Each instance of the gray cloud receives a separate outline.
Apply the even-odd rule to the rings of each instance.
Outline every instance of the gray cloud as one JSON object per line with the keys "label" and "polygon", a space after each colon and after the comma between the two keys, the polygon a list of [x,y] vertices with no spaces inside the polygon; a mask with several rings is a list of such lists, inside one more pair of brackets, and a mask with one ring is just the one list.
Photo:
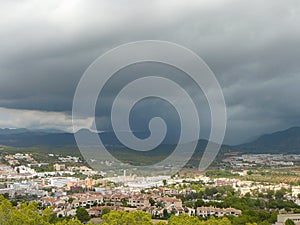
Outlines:
{"label": "gray cloud", "polygon": [[[300,106],[298,102],[300,78],[300,29],[300,2],[296,0],[284,0],[274,1],[270,0],[245,2],[236,0],[222,1],[136,1],[42,1],[29,0],[27,1],[1,1],[0,6],[0,104],[2,110],[16,109],[22,114],[26,110],[49,112],[49,118],[68,116],[71,110],[74,91],[81,76],[91,62],[106,51],[126,42],[147,39],[157,39],[171,41],[186,46],[200,55],[215,73],[223,89],[228,109],[228,126],[226,141],[232,143],[241,142],[262,133],[299,125]],[[26,120],[32,120],[32,123],[20,124],[11,119],[9,123],[2,123],[1,126],[32,126],[33,122],[42,118],[28,115]],[[51,126],[51,122],[43,121],[43,127]],[[69,125],[62,123],[61,129],[69,129]],[[101,118],[102,124],[107,124]]]}

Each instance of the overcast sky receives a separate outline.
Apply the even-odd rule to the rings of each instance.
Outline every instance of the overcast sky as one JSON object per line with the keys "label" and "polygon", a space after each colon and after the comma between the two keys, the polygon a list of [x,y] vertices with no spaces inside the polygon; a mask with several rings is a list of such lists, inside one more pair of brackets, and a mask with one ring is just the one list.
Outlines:
{"label": "overcast sky", "polygon": [[[0,127],[53,128],[72,131],[71,119],[72,101],[76,86],[84,71],[96,58],[112,48],[131,41],[153,39],[171,41],[187,47],[203,58],[215,74],[223,90],[227,106],[228,116],[226,143],[240,143],[262,134],[300,125],[300,87],[300,0],[262,0],[252,1],[232,0],[182,1],[160,0],[146,1],[140,0],[122,1],[50,0],[41,1],[37,0],[9,0],[0,2]],[[93,125],[90,118],[82,119],[83,124]],[[106,124],[105,118],[100,118],[99,123]]]}

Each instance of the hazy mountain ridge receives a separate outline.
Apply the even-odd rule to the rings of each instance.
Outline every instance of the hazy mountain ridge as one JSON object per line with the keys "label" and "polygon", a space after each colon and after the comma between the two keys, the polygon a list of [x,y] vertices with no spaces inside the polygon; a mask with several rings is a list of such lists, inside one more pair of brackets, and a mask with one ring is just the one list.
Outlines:
{"label": "hazy mountain ridge", "polygon": [[[22,128],[20,129],[9,129],[0,129],[0,145],[4,145],[16,147],[48,146],[52,147],[63,146],[72,146],[76,145],[74,134],[60,131],[50,130],[30,130]],[[263,135],[251,142],[234,146],[227,146],[223,145],[221,149],[228,149],[238,151],[253,153],[300,153],[300,127],[291,127],[289,129],[268,134]],[[113,132],[103,132],[98,134],[105,144],[114,148],[122,148],[120,143]],[[197,152],[202,152],[207,143],[207,140],[199,140],[198,143]],[[174,148],[174,144],[166,143],[162,143],[170,149]],[[146,137],[146,133],[141,132],[137,134],[141,137]],[[77,132],[84,132],[88,134],[89,130],[81,130]]]}
{"label": "hazy mountain ridge", "polygon": [[232,146],[232,150],[233,149],[240,151],[254,153],[300,153],[300,127],[292,127],[290,128],[285,130],[279,131],[273,133],[262,135],[254,141],[247,143],[235,146]]}

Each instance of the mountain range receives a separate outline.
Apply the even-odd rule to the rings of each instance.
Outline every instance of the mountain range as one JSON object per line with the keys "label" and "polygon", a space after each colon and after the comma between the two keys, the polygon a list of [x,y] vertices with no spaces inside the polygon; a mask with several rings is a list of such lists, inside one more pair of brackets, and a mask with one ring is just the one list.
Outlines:
{"label": "mountain range", "polygon": [[243,144],[236,146],[231,146],[233,149],[244,152],[255,153],[300,153],[300,127],[292,127],[290,128],[285,130],[279,131],[273,133],[267,134],[262,135],[253,141]]}
{"label": "mountain range", "polygon": [[[76,143],[73,133],[69,133],[57,130],[31,130],[22,128],[20,129],[10,129],[6,128],[4,129],[0,129],[0,145],[16,147],[22,147],[45,146],[55,147],[74,146]],[[222,148],[232,151],[238,151],[248,153],[300,153],[300,127],[293,127],[285,130],[259,136],[258,138],[251,142],[233,146],[223,145]],[[105,144],[110,146],[113,148],[118,148],[122,145],[117,139],[113,132],[103,132],[98,135]],[[198,148],[204,149],[207,142],[206,140],[198,140]],[[140,137],[146,137],[147,133],[137,133],[136,135]],[[77,132],[91,132],[87,130],[81,130]],[[172,145],[174,144],[162,143],[165,145]]]}

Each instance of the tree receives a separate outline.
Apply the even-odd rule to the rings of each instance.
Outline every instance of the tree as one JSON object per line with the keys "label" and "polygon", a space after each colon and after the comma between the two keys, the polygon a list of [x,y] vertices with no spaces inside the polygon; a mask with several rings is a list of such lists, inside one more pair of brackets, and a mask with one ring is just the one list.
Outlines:
{"label": "tree", "polygon": [[3,225],[8,225],[10,220],[13,213],[13,207],[11,203],[1,195],[0,196],[0,224]]}
{"label": "tree", "polygon": [[132,215],[136,223],[136,225],[152,225],[153,223],[152,224],[152,219],[150,214],[142,211],[134,211],[130,213],[128,213]]}
{"label": "tree", "polygon": [[108,208],[103,208],[102,212],[101,213],[101,217],[106,214],[110,213],[110,209]]}
{"label": "tree", "polygon": [[276,190],[275,197],[277,200],[283,199],[284,195],[286,194],[286,190],[285,189],[281,189],[277,191]]}
{"label": "tree", "polygon": [[201,221],[197,218],[199,217],[191,217],[185,214],[181,214],[183,215],[177,216],[173,215],[169,218],[168,225],[202,225]]}
{"label": "tree", "polygon": [[253,171],[249,170],[248,172],[247,170],[247,175],[252,175],[253,173]]}
{"label": "tree", "polygon": [[128,206],[128,202],[126,200],[122,200],[121,202],[122,206],[127,207]]}
{"label": "tree", "polygon": [[72,203],[75,199],[71,197],[68,199],[68,203],[71,204],[72,204]]}
{"label": "tree", "polygon": [[81,208],[81,207],[77,209],[76,212],[76,217],[82,222],[87,222],[90,218],[90,217],[86,209],[85,208]]}
{"label": "tree", "polygon": [[150,214],[142,211],[135,211],[131,212],[119,211],[111,211],[110,213],[103,215],[102,219],[103,223],[103,225],[128,225],[126,224],[135,225],[153,225],[152,221],[151,216]]}
{"label": "tree", "polygon": [[295,223],[290,219],[288,219],[285,221],[285,225],[295,225]]}
{"label": "tree", "polygon": [[206,188],[205,191],[205,195],[208,196],[213,196],[213,195],[218,193],[218,191],[216,187],[212,187],[214,188]]}
{"label": "tree", "polygon": [[111,211],[111,212],[102,216],[103,225],[111,225],[134,224],[134,220],[128,216],[128,213],[124,211]]}
{"label": "tree", "polygon": [[151,205],[152,206],[156,205],[155,204],[155,200],[151,198],[150,197],[149,202]]}
{"label": "tree", "polygon": [[5,199],[9,199],[9,193],[4,193],[3,196]]}
{"label": "tree", "polygon": [[157,225],[166,225],[166,222],[160,221],[157,223],[155,224]]}
{"label": "tree", "polygon": [[165,218],[165,219],[169,218],[169,214],[166,208],[165,210],[164,208],[163,213],[163,218]]}
{"label": "tree", "polygon": [[[229,219],[227,218],[217,219],[213,217],[209,219],[203,224],[207,225],[231,225],[231,223]],[[202,224],[204,223],[200,223]]]}
{"label": "tree", "polygon": [[156,203],[156,206],[162,208],[163,207],[163,203],[159,201],[159,202]]}
{"label": "tree", "polygon": [[68,220],[65,219],[65,220],[57,222],[57,223],[54,224],[56,225],[83,225],[83,223],[81,223],[78,219]]}
{"label": "tree", "polygon": [[21,204],[19,209],[16,209],[18,208],[12,206],[11,202],[5,199],[3,199],[3,196],[0,196],[0,224],[3,225],[50,225],[46,218],[39,214],[38,206],[39,205],[35,202],[29,204],[23,203]]}
{"label": "tree", "polygon": [[274,190],[268,190],[267,193],[267,197],[268,199],[272,199],[274,195],[275,191],[274,193]]}
{"label": "tree", "polygon": [[47,208],[42,211],[42,216],[43,220],[52,224],[53,223],[57,222],[58,219],[56,214],[53,212],[53,208]]}
{"label": "tree", "polygon": [[72,220],[65,220],[57,222],[58,218],[53,212],[52,208],[47,208],[41,212],[38,208],[38,204],[35,202],[29,203],[31,204],[22,203],[19,208],[12,206],[11,202],[6,199],[0,195],[0,224],[3,225],[60,225],[83,225],[78,219]]}

